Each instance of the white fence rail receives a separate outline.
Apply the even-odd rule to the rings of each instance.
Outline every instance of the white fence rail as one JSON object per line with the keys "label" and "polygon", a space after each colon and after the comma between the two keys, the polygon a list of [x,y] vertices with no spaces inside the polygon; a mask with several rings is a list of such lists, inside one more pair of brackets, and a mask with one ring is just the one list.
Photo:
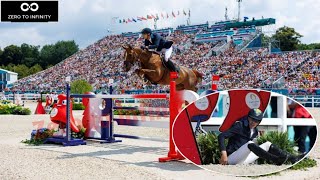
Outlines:
{"label": "white fence rail", "polygon": [[[19,98],[23,101],[30,100],[36,100],[42,96],[39,94],[25,93],[27,94],[13,94],[15,95],[11,94],[5,95],[5,98],[7,100],[11,100]],[[0,97],[2,99],[4,99],[3,97],[4,96]]]}
{"label": "white fence rail", "polygon": [[314,108],[316,107],[320,107],[320,96],[315,95],[315,96],[298,97],[294,96],[289,96],[294,99],[303,105],[306,106]]}

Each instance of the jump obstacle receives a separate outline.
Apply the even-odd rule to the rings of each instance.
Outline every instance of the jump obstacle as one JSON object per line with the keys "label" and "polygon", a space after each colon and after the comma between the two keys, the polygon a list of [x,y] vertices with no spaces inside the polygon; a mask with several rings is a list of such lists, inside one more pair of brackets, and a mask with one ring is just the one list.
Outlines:
{"label": "jump obstacle", "polygon": [[[71,137],[70,119],[71,113],[71,107],[70,98],[97,98],[104,99],[106,103],[106,107],[102,110],[103,115],[110,115],[109,121],[101,121],[101,140],[104,140],[100,143],[108,143],[121,142],[121,140],[116,140],[115,137],[131,137],[127,135],[114,134],[113,127],[113,109],[115,109],[113,105],[113,99],[118,98],[124,98],[147,99],[169,99],[170,120],[169,123],[169,149],[167,157],[159,158],[159,162],[165,162],[175,160],[179,160],[184,159],[177,151],[172,138],[172,129],[173,123],[181,108],[183,102],[181,93],[177,93],[176,88],[176,84],[175,80],[178,76],[178,74],[174,72],[170,72],[170,94],[148,94],[126,95],[128,94],[120,95],[114,95],[112,94],[108,95],[74,94],[70,94],[70,86],[68,82],[66,92],[67,100],[66,117],[67,115],[66,128],[66,137],[58,137],[48,138],[48,142],[62,143],[64,146],[68,146],[83,145],[87,142],[79,139],[75,139]],[[190,100],[195,100],[194,98]],[[110,90],[112,91],[112,87]]]}

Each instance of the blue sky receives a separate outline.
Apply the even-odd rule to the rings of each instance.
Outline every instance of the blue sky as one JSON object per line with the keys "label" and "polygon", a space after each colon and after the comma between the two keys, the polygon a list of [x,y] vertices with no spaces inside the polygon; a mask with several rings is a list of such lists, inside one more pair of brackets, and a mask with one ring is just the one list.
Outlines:
{"label": "blue sky", "polygon": [[[231,19],[237,16],[237,5],[236,0],[170,0],[152,1],[146,0],[59,0],[59,22],[55,23],[0,23],[0,48],[13,44],[19,45],[25,43],[36,45],[41,45],[53,43],[59,40],[74,40],[83,48],[89,45],[107,35],[109,29],[115,33],[132,31],[134,32],[138,31],[144,27],[153,27],[153,21],[126,24],[126,25],[112,22],[112,17],[128,18],[139,16],[145,16],[152,13],[154,14],[163,12],[167,12],[171,14],[172,10],[186,10],[191,9],[191,24],[219,21],[224,19],[224,10],[227,5],[228,9],[228,14]],[[241,12],[241,16],[255,17],[257,19],[263,16],[276,18],[277,22],[276,26],[268,30],[273,30],[284,25],[293,27],[304,36],[301,40],[305,43],[320,42],[320,12],[319,14],[320,4],[315,0],[280,0],[270,0],[266,1],[258,0],[243,0]],[[158,28],[171,27],[186,23],[186,16],[179,16],[178,18],[165,20],[160,20],[158,24]]]}

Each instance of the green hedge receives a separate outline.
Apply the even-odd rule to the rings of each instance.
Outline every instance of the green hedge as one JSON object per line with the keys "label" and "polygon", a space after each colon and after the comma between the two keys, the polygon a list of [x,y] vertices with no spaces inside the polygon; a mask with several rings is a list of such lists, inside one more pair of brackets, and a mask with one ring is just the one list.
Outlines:
{"label": "green hedge", "polygon": [[77,103],[73,103],[73,107],[72,105],[73,108],[71,109],[76,110],[84,110],[85,108],[86,107],[82,104]]}
{"label": "green hedge", "polygon": [[138,110],[125,110],[121,109],[119,110],[114,110],[114,113],[112,114],[117,115],[139,115],[142,113]]}
{"label": "green hedge", "polygon": [[30,109],[21,107],[22,106],[18,106],[14,109],[12,114],[19,115],[30,115],[31,113]]}
{"label": "green hedge", "polygon": [[219,162],[221,155],[219,147],[218,138],[218,136],[214,133],[210,133],[212,132],[205,134],[200,134],[197,138],[198,147],[200,152],[203,164],[219,164]]}
{"label": "green hedge", "polygon": [[5,100],[1,100],[0,103],[0,114],[6,114],[23,115],[30,115],[31,113],[30,109],[29,108],[25,108],[21,106],[16,105],[12,103],[9,101]]}
{"label": "green hedge", "polygon": [[[51,129],[44,128],[36,130],[35,134],[32,134],[32,135],[31,139],[22,140],[21,142],[27,144],[31,145],[35,145],[37,146],[43,144],[47,138],[52,137],[56,131],[57,130]],[[81,130],[77,133],[76,133],[72,131],[71,134],[72,138],[83,139],[85,134],[86,129],[80,126],[77,127]]]}

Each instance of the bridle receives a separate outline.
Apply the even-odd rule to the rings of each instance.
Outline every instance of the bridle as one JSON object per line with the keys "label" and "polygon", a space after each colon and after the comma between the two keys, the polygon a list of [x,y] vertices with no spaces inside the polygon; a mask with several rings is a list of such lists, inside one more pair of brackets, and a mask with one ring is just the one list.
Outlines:
{"label": "bridle", "polygon": [[126,60],[128,55],[128,53],[126,50],[125,55],[125,62],[124,62],[127,67],[127,64],[131,64],[129,65],[133,66],[135,62],[139,62],[139,66],[141,66],[141,61],[140,60],[142,53],[140,53],[138,57],[136,54],[138,53],[135,52],[131,53],[133,57],[134,58],[130,61],[128,61]]}

